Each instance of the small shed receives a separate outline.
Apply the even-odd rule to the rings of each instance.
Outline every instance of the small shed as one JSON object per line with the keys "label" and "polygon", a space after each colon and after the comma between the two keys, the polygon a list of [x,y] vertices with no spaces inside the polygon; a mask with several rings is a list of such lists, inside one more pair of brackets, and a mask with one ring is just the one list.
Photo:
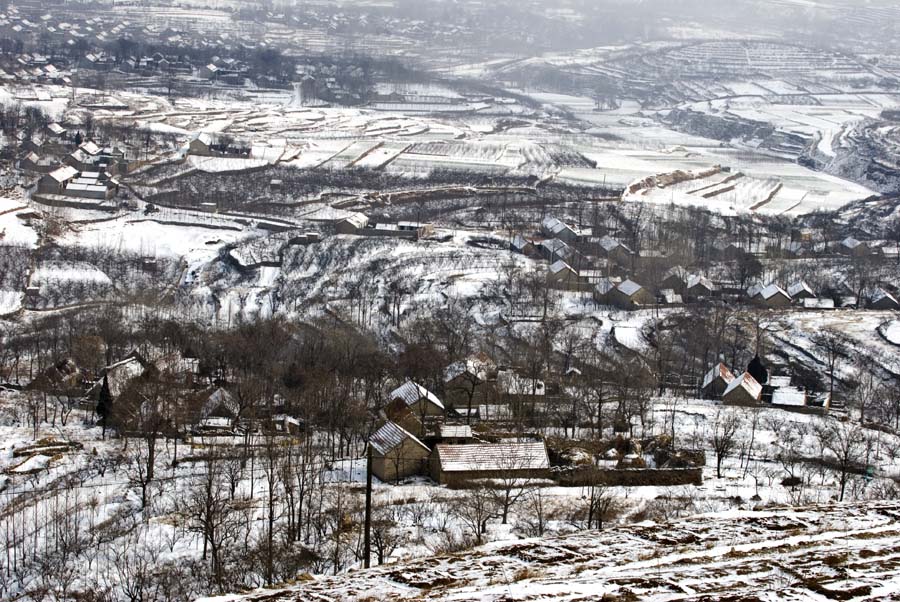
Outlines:
{"label": "small shed", "polygon": [[368,218],[364,214],[355,213],[338,222],[335,226],[335,229],[338,234],[344,234],[357,235],[368,226],[369,222]]}
{"label": "small shed", "polygon": [[643,286],[629,279],[621,283],[608,293],[609,303],[618,307],[625,309],[634,309],[643,305],[652,305],[655,301],[655,297],[648,292]]}
{"label": "small shed", "polygon": [[388,421],[372,434],[369,440],[372,456],[372,473],[383,482],[395,482],[407,477],[425,473],[428,464],[428,460],[431,450],[415,436],[394,422]]}
{"label": "small shed", "polygon": [[431,457],[431,476],[439,484],[460,487],[479,479],[516,478],[525,479],[548,478],[550,469],[550,464],[544,442],[504,442],[494,444],[436,445]]}

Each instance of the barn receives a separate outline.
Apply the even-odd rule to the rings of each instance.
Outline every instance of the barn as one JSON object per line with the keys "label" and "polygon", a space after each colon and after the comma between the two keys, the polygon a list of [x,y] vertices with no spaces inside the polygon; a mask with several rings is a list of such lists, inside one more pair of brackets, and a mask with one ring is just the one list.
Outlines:
{"label": "barn", "polygon": [[514,478],[528,479],[549,477],[550,466],[545,444],[541,442],[505,442],[493,444],[484,443],[459,445],[437,444],[431,456],[431,475],[436,482],[453,487],[460,487],[479,479]]}

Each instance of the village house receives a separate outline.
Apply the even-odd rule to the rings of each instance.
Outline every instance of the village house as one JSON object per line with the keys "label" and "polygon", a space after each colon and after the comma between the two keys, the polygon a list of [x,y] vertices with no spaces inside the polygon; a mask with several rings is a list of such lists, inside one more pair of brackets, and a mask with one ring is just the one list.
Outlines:
{"label": "village house", "polygon": [[722,400],[725,404],[730,405],[748,406],[758,404],[761,398],[762,392],[762,386],[749,372],[745,372],[740,376],[733,379],[726,388],[722,395]]}
{"label": "village house", "polygon": [[660,289],[670,289],[679,294],[684,292],[688,285],[688,281],[691,276],[686,269],[680,266],[674,266],[665,273],[660,285]]}
{"label": "village house", "polygon": [[641,306],[648,305],[652,305],[655,301],[655,297],[646,289],[637,283],[630,280],[626,280],[615,287],[607,294],[608,304],[624,309],[635,309]]}
{"label": "village house", "polygon": [[424,387],[411,381],[407,381],[392,391],[388,397],[388,403],[385,409],[385,415],[419,437],[423,437],[428,429],[443,420],[446,410],[444,404],[431,392]]}
{"label": "village house", "polygon": [[514,478],[521,479],[539,479],[549,477],[550,465],[544,442],[504,442],[493,444],[472,444],[458,445],[438,444],[432,453],[430,462],[432,479],[440,484],[452,487],[461,487],[480,479]]}
{"label": "village house", "polygon": [[871,250],[868,243],[863,241],[860,241],[852,237],[847,237],[838,245],[838,252],[841,254],[854,257],[862,257],[870,254]]}
{"label": "village house", "polygon": [[564,242],[558,239],[550,239],[539,242],[538,247],[542,257],[552,263],[560,260],[567,261],[572,257],[573,251],[571,247]]}
{"label": "village house", "polygon": [[447,401],[454,406],[467,405],[471,399],[473,404],[483,403],[491,391],[488,380],[496,370],[494,363],[487,355],[480,353],[465,360],[458,361],[451,364],[445,369],[443,380],[444,391]]}
{"label": "village house", "polygon": [[600,255],[609,259],[620,263],[624,263],[630,260],[634,254],[630,248],[609,236],[604,236],[597,241]]}
{"label": "village house", "polygon": [[541,228],[541,233],[548,238],[556,238],[568,244],[575,244],[579,239],[579,233],[572,227],[558,219],[553,217],[547,217],[542,221]]}
{"label": "village house", "polygon": [[578,274],[569,264],[562,260],[558,260],[549,266],[548,275],[548,284],[553,288],[557,288],[566,290],[569,289],[577,288],[579,284]]}
{"label": "village house", "polygon": [[674,289],[663,289],[659,291],[657,298],[660,304],[665,305],[674,306],[683,304],[683,299],[681,295],[676,293]]}
{"label": "village house", "polygon": [[752,298],[753,302],[770,309],[781,309],[788,308],[791,304],[791,298],[789,294],[774,283],[760,289]]}
{"label": "village house", "polygon": [[516,234],[510,243],[510,250],[525,255],[530,255],[534,254],[536,250],[533,241],[526,238],[520,234]]}
{"label": "village house", "polygon": [[688,278],[684,294],[685,297],[693,300],[697,300],[712,297],[718,288],[707,278],[699,275],[695,275]]}
{"label": "village house", "polygon": [[37,192],[43,194],[49,194],[64,195],[67,184],[80,174],[76,169],[70,166],[63,166],[42,177],[39,181],[38,185]]}
{"label": "village house", "polygon": [[900,309],[900,304],[894,296],[882,288],[877,288],[869,295],[868,304],[868,308],[879,310],[895,310]]}
{"label": "village house", "polygon": [[718,363],[709,371],[705,375],[701,385],[701,392],[705,399],[717,399],[721,397],[735,378],[734,374],[731,371],[724,363]]}
{"label": "village house", "polygon": [[802,279],[790,285],[787,290],[787,294],[796,302],[801,302],[805,299],[812,299],[816,298],[816,295],[812,289]]}
{"label": "village house", "polygon": [[414,435],[392,421],[387,421],[370,436],[369,443],[371,448],[372,466],[372,473],[383,482],[396,482],[403,478],[426,473],[431,450]]}
{"label": "village house", "polygon": [[610,293],[614,290],[618,283],[608,278],[604,278],[595,284],[592,291],[593,297],[596,302],[600,304],[609,304],[610,300]]}
{"label": "village house", "polygon": [[354,213],[339,221],[335,226],[335,230],[337,234],[359,235],[368,225],[369,221],[365,215],[358,213]]}

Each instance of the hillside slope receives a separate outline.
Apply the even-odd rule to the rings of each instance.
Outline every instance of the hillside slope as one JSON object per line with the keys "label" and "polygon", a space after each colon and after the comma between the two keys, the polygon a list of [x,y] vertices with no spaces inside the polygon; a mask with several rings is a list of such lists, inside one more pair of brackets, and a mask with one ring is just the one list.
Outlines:
{"label": "hillside slope", "polygon": [[591,531],[554,539],[525,541],[482,548],[474,551],[313,580],[281,590],[262,591],[244,596],[227,596],[216,600],[268,601],[459,600],[507,601],[653,600],[900,600],[900,501],[702,515],[667,525],[643,524],[603,532]]}

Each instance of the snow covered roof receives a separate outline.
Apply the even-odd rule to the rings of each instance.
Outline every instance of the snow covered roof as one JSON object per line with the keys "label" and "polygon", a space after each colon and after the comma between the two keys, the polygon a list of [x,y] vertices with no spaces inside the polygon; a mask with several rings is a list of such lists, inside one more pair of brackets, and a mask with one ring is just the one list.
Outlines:
{"label": "snow covered roof", "polygon": [[362,229],[366,227],[369,222],[368,218],[364,215],[360,213],[352,213],[342,220],[341,221],[349,224],[358,229]]}
{"label": "snow covered roof", "polygon": [[555,236],[567,231],[577,234],[576,230],[555,217],[545,217],[541,226],[542,230]]}
{"label": "snow covered roof", "polygon": [[467,425],[455,425],[441,424],[438,428],[438,433],[440,437],[445,438],[469,439],[473,437],[471,426]]}
{"label": "snow covered roof", "polygon": [[618,241],[607,235],[601,238],[598,243],[605,251],[610,252],[617,248],[621,248],[628,253],[631,253],[631,250],[626,246]]}
{"label": "snow covered roof", "polygon": [[758,295],[762,297],[764,300],[768,300],[780,294],[789,299],[790,299],[790,295],[780,287],[774,284],[770,284],[758,292]]}
{"label": "snow covered roof", "polygon": [[558,260],[550,265],[549,271],[553,274],[557,274],[564,271],[568,271],[574,274],[575,272],[573,268],[566,262],[562,260]]}
{"label": "snow covered roof", "polygon": [[699,275],[695,275],[689,277],[687,281],[687,288],[690,289],[696,287],[701,287],[707,290],[712,291],[716,289],[715,285],[707,278],[703,276]]}
{"label": "snow covered roof", "polygon": [[852,237],[848,237],[841,242],[842,246],[848,249],[854,249],[860,246],[862,242]]}
{"label": "snow covered roof", "polygon": [[805,282],[801,280],[796,282],[789,286],[787,291],[790,296],[794,297],[804,292],[814,297],[816,295],[809,286]]}
{"label": "snow covered roof", "polygon": [[594,288],[595,292],[601,295],[605,295],[606,294],[616,287],[615,283],[608,279],[609,278],[604,278],[597,283]]}
{"label": "snow covered roof", "polygon": [[54,122],[55,123],[50,123],[46,128],[56,135],[61,135],[67,131],[59,124]]}
{"label": "snow covered roof", "polygon": [[561,253],[568,252],[569,246],[564,242],[558,239],[555,238],[547,240],[541,242],[540,245],[541,246],[549,251],[549,252],[558,254]]}
{"label": "snow covered roof", "polygon": [[872,293],[870,297],[870,302],[875,303],[882,301],[886,301],[890,302],[895,305],[899,304],[898,303],[897,299],[892,295],[888,292],[882,288],[876,288]]}
{"label": "snow covered roof", "polygon": [[407,381],[389,394],[392,401],[398,399],[402,400],[407,406],[411,406],[423,399],[437,406],[442,410],[444,409],[443,403],[432,393],[422,386],[412,381]]}
{"label": "snow covered roof", "polygon": [[747,290],[747,295],[752,298],[757,296],[764,287],[760,284],[757,283],[750,286]]}
{"label": "snow covered roof", "polygon": [[381,455],[386,455],[401,445],[407,440],[411,440],[415,444],[423,448],[427,451],[430,451],[428,447],[413,435],[394,422],[388,421],[383,425],[374,433],[370,437],[369,442],[373,449]]}
{"label": "snow covered roof", "polygon": [[706,388],[708,386],[717,378],[722,378],[727,383],[734,382],[735,376],[725,364],[720,362],[706,373],[703,381],[702,388]]}
{"label": "snow covered roof", "polygon": [[619,284],[616,288],[627,297],[632,297],[640,291],[643,287],[637,283],[629,279]]}
{"label": "snow covered roof", "polygon": [[513,239],[511,243],[514,249],[522,250],[532,243],[527,239],[520,234],[516,234]]}
{"label": "snow covered roof", "polygon": [[81,144],[79,148],[88,154],[92,156],[98,154],[101,150],[99,146],[92,141],[86,141]]}
{"label": "snow covered roof", "polygon": [[438,444],[436,448],[442,472],[499,471],[534,470],[548,469],[550,465],[545,445],[541,442],[506,442],[494,444],[468,444],[460,445]]}
{"label": "snow covered roof", "polygon": [[61,183],[66,182],[78,176],[78,171],[74,167],[68,166],[63,166],[48,174],[49,177],[54,180]]}
{"label": "snow covered roof", "polygon": [[671,277],[676,277],[685,282],[690,278],[690,274],[684,267],[680,266],[675,266],[664,272],[663,281]]}
{"label": "snow covered roof", "polygon": [[206,418],[215,413],[227,413],[236,418],[240,412],[239,404],[229,392],[220,386],[205,400],[201,409],[201,416]]}
{"label": "snow covered roof", "polygon": [[740,376],[731,381],[723,394],[723,398],[739,387],[743,388],[745,391],[755,399],[759,399],[762,392],[762,386],[749,373],[745,372]]}
{"label": "snow covered roof", "polygon": [[683,297],[679,294],[675,293],[674,289],[664,289],[660,291],[660,296],[665,304],[679,304],[683,302]]}
{"label": "snow covered roof", "polygon": [[809,309],[834,309],[835,305],[834,300],[829,298],[805,298],[800,301],[802,307]]}
{"label": "snow covered roof", "polygon": [[804,390],[794,387],[789,386],[777,388],[773,391],[772,404],[775,405],[801,407],[806,405],[807,397]]}

